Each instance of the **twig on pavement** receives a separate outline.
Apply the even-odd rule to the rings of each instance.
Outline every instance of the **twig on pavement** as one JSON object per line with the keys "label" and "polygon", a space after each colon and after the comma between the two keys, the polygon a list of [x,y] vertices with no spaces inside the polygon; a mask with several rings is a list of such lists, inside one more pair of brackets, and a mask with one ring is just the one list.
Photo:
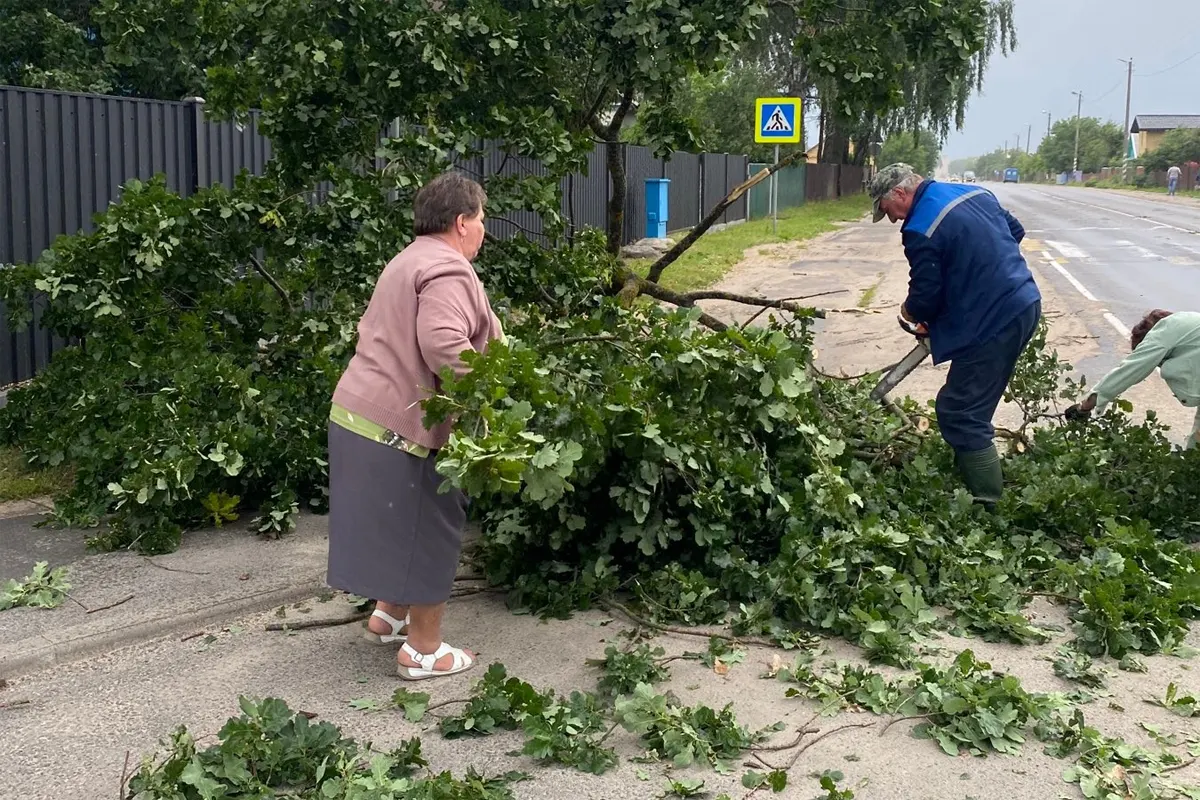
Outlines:
{"label": "twig on pavement", "polygon": [[851,723],[835,728],[833,728],[817,736],[799,747],[788,762],[783,767],[778,767],[768,764],[765,760],[760,759],[764,765],[773,770],[777,770],[786,772],[791,770],[796,764],[803,753],[817,743],[826,738],[837,733],[852,729],[872,727],[877,723],[873,722],[867,723]]}
{"label": "twig on pavement", "polygon": [[354,623],[368,618],[372,615],[366,611],[346,616],[327,619],[313,619],[290,622],[282,622],[268,623],[265,627],[265,631],[283,631],[333,627]]}
{"label": "twig on pavement", "polygon": [[764,746],[758,746],[751,748],[755,752],[777,752],[789,750],[800,745],[805,735],[812,733],[819,733],[819,729],[805,727],[799,731],[797,736],[794,741],[784,745]]}
{"label": "twig on pavement", "polygon": [[89,607],[84,604],[68,592],[63,592],[64,596],[83,609],[86,613],[90,613]]}
{"label": "twig on pavement", "polygon": [[129,776],[129,762],[131,754],[129,750],[126,750],[121,775],[121,780],[119,790],[118,800],[124,800],[126,793],[126,787]]}
{"label": "twig on pavement", "polygon": [[1,703],[0,704],[0,710],[3,710],[26,706],[31,704],[31,701],[27,699],[22,699]]}
{"label": "twig on pavement", "polygon": [[427,713],[445,707],[452,705],[465,704],[470,702],[470,698],[462,698],[458,699],[451,699],[427,706],[426,711]]}
{"label": "twig on pavement", "polygon": [[166,566],[158,563],[148,556],[143,556],[144,560],[150,565],[165,571],[202,576],[210,575],[212,573],[177,568]]}
{"label": "twig on pavement", "polygon": [[610,611],[616,609],[636,624],[663,632],[709,639],[716,638],[731,642],[775,649],[779,649],[779,645],[774,642],[756,637],[740,637],[729,634],[707,631],[701,631],[663,625],[649,621],[637,615],[621,604],[611,600],[603,603],[602,606]]}
{"label": "twig on pavement", "polygon": [[799,748],[785,768],[785,771],[790,770],[797,762],[800,756],[808,749],[820,741],[827,737],[846,730],[873,727],[875,723],[872,722],[868,723],[852,723],[831,729],[819,735]]}
{"label": "twig on pavement", "polygon": [[897,717],[890,720],[884,725],[880,731],[879,736],[883,736],[891,726],[900,722],[915,720],[923,720],[932,718],[933,714],[922,714],[918,715],[913,715]]}
{"label": "twig on pavement", "polygon": [[202,630],[185,636],[180,639],[180,642],[186,642],[204,635],[207,631]]}
{"label": "twig on pavement", "polygon": [[136,596],[132,593],[119,600],[110,604],[94,608],[88,609],[85,613],[91,614],[117,607],[133,599]]}

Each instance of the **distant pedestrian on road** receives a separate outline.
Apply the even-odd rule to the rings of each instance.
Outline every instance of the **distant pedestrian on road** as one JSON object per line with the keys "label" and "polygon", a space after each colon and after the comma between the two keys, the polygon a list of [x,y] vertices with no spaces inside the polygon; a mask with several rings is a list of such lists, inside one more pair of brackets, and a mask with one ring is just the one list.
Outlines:
{"label": "distant pedestrian on road", "polygon": [[1168,188],[1168,196],[1175,196],[1179,181],[1182,174],[1180,167],[1173,165],[1167,170]]}
{"label": "distant pedestrian on road", "polygon": [[1147,314],[1131,331],[1131,354],[1099,382],[1084,401],[1067,409],[1066,417],[1071,420],[1086,420],[1095,408],[1101,410],[1124,392],[1150,375],[1157,368],[1161,368],[1161,376],[1176,397],[1184,406],[1198,409],[1185,449],[1190,449],[1200,444],[1200,335],[1200,313],[1154,310]]}
{"label": "distant pedestrian on road", "polygon": [[356,351],[334,392],[329,428],[330,514],[328,581],[331,586],[377,601],[367,625],[367,639],[380,644],[403,643],[397,657],[399,676],[410,681],[455,674],[474,666],[475,655],[442,641],[442,617],[455,580],[466,517],[466,497],[457,490],[439,493],[443,479],[434,468],[438,450],[449,441],[450,423],[426,429],[420,402],[439,387],[439,374],[445,366],[462,375],[467,369],[460,356],[467,351],[484,351],[490,341],[502,337],[501,327],[472,264],[484,238],[484,191],[477,183],[457,173],[446,173],[430,181],[416,195],[413,209],[416,238],[383,269],[359,326]]}
{"label": "distant pedestrian on road", "polygon": [[1019,248],[1025,230],[987,188],[922,180],[907,164],[893,164],[881,170],[870,184],[875,223],[887,216],[893,223],[902,220],[902,241],[910,269],[909,292],[898,317],[902,329],[918,337],[929,336],[934,363],[952,362],[947,379],[936,399],[936,414],[943,439],[954,449],[956,464],[965,484],[977,501],[991,508],[1001,497],[1003,486],[1002,462],[994,444],[993,417],[1018,360],[1035,331],[1041,315],[1041,294]]}

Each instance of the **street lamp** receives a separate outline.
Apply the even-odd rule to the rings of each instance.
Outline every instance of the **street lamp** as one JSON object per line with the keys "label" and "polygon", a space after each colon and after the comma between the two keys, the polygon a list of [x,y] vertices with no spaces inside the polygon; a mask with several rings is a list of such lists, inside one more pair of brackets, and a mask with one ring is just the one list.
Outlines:
{"label": "street lamp", "polygon": [[[1076,131],[1073,162],[1073,173],[1078,172],[1078,157],[1081,119],[1081,109],[1083,97],[1083,92],[1072,92],[1078,99],[1076,121]],[[1073,174],[1072,179],[1076,176]]]}

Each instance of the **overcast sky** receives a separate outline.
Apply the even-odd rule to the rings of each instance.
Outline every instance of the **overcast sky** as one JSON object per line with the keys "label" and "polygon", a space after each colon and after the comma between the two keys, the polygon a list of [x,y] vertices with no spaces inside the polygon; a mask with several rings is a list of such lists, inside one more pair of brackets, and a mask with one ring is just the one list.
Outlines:
{"label": "overcast sky", "polygon": [[1131,118],[1139,114],[1200,114],[1200,0],[1015,0],[1018,48],[1007,57],[994,56],[986,76],[983,93],[972,97],[962,131],[952,132],[943,152],[949,158],[975,156],[1002,146],[1006,137],[1011,147],[1019,132],[1022,149],[1032,124],[1034,150],[1046,132],[1046,109],[1054,120],[1075,116],[1076,100],[1071,91],[1083,91],[1083,115],[1124,122],[1127,67],[1117,59],[1134,59]]}

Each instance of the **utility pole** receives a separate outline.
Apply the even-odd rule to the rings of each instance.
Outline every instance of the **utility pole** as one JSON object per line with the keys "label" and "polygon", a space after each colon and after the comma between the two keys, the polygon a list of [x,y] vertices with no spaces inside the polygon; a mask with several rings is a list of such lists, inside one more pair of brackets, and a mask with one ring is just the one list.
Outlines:
{"label": "utility pole", "polygon": [[1046,135],[1048,139],[1051,135],[1051,111],[1047,110],[1042,110],[1047,116],[1047,131]]}
{"label": "utility pole", "polygon": [[1026,144],[1026,154],[1029,155],[1031,146],[1031,136],[1032,126],[1031,122],[1028,126]]}
{"label": "utility pole", "polygon": [[1123,155],[1123,182],[1128,182],[1129,178],[1129,150],[1130,124],[1131,97],[1133,64],[1133,59],[1132,57],[1127,61],[1123,59],[1118,60],[1128,64],[1127,90],[1124,128]]}
{"label": "utility pole", "polygon": [[1076,131],[1073,162],[1073,172],[1072,179],[1074,179],[1076,173],[1078,173],[1078,158],[1081,120],[1081,109],[1083,97],[1083,93],[1081,92],[1073,92],[1078,98],[1076,121]]}

